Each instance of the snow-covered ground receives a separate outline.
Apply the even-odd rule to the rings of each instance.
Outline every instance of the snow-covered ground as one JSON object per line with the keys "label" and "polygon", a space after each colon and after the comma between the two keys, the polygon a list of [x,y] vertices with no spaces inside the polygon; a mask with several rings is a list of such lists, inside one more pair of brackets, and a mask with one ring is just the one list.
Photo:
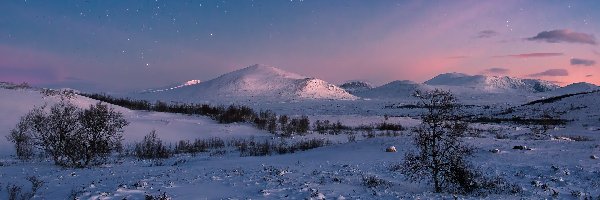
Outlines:
{"label": "snow-covered ground", "polygon": [[[30,189],[26,177],[35,176],[45,182],[33,199],[67,199],[73,196],[83,199],[144,199],[144,194],[159,195],[164,193],[175,199],[363,199],[454,199],[454,194],[435,194],[430,184],[407,181],[400,172],[390,171],[390,167],[401,162],[405,152],[412,150],[410,131],[401,131],[391,135],[376,131],[373,138],[358,130],[352,143],[348,135],[325,135],[314,133],[304,136],[297,136],[286,140],[296,141],[308,138],[322,138],[333,142],[327,146],[290,154],[255,157],[240,157],[240,153],[230,146],[193,156],[182,154],[161,161],[141,160],[129,156],[115,157],[106,165],[81,169],[61,168],[44,159],[24,162],[13,159],[14,150],[11,143],[4,139],[20,118],[36,105],[51,104],[59,101],[58,97],[47,97],[34,90],[24,89],[0,89],[0,180],[0,199],[7,199],[7,184],[22,184],[24,193]],[[508,124],[472,124],[482,130],[480,136],[463,138],[468,142],[478,148],[471,162],[488,175],[501,177],[519,186],[524,192],[516,195],[504,194],[493,194],[484,198],[493,199],[576,199],[586,197],[600,198],[600,160],[591,157],[600,155],[600,123],[598,113],[597,92],[583,96],[575,96],[552,103],[520,107],[513,112],[522,114],[545,108],[567,109],[565,116],[570,119],[581,117],[549,132],[561,138],[551,140],[531,140],[519,136],[529,132],[528,126]],[[269,109],[279,114],[308,115],[311,121],[327,120],[354,127],[385,122],[400,124],[405,127],[411,127],[420,123],[416,117],[420,110],[400,106],[416,104],[413,98],[400,99],[318,100],[300,100],[255,101],[236,99],[222,100],[220,104],[234,103],[247,105],[257,110]],[[152,130],[156,130],[159,137],[169,145],[178,141],[217,137],[227,141],[237,138],[252,138],[276,142],[282,139],[263,131],[257,130],[250,124],[219,124],[207,117],[143,111],[134,111],[113,105],[117,111],[122,112],[131,124],[125,130],[125,144],[131,144],[140,140]],[[510,107],[474,100],[469,112],[487,112],[492,113]],[[373,188],[363,185],[363,177],[375,176],[389,183]],[[72,100],[77,106],[86,107],[97,101],[79,96]],[[527,102],[522,99],[511,100],[505,98],[504,102],[511,105],[519,105]],[[514,145],[525,145],[532,150],[513,150]],[[388,146],[395,146],[398,152],[394,153],[384,152]],[[588,107],[570,111],[571,105]],[[481,94],[480,98],[498,98]],[[461,198],[482,198],[478,197],[457,196]],[[499,153],[492,153],[492,149],[498,149]]]}

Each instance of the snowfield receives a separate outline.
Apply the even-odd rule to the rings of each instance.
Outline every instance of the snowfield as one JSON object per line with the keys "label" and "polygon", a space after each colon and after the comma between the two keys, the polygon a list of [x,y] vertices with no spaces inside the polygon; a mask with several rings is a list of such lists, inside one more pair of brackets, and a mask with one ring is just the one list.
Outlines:
{"label": "snowfield", "polygon": [[[129,149],[153,129],[168,146],[173,146],[180,140],[219,138],[227,143],[241,139],[290,143],[311,139],[322,139],[329,142],[323,147],[286,154],[275,153],[269,156],[241,156],[236,147],[230,145],[196,154],[179,154],[164,160],[141,160],[126,154],[112,156],[108,164],[81,169],[65,168],[54,165],[51,160],[40,158],[25,162],[15,159],[13,145],[5,139],[20,118],[35,106],[60,102],[58,96],[47,96],[34,89],[0,89],[0,194],[0,199],[8,199],[7,185],[21,185],[23,192],[29,192],[31,184],[25,178],[35,176],[45,182],[32,199],[144,199],[146,195],[165,195],[174,199],[456,199],[567,199],[600,198],[600,106],[597,86],[581,84],[558,88],[545,82],[530,84],[532,80],[501,78],[490,79],[459,74],[447,74],[425,84],[403,81],[398,81],[379,87],[372,87],[357,83],[348,86],[361,87],[350,94],[341,88],[320,80],[286,72],[276,68],[256,65],[204,82],[199,81],[128,95],[139,99],[209,103],[215,105],[244,104],[257,111],[269,109],[276,113],[293,116],[308,115],[311,122],[327,120],[351,127],[377,126],[382,123],[398,124],[407,129],[398,131],[368,130],[343,131],[338,135],[322,134],[311,130],[308,135],[283,138],[255,128],[253,124],[245,123],[220,124],[208,117],[146,111],[135,111],[113,105],[131,124],[124,129],[124,145]],[[467,196],[433,192],[433,187],[425,182],[412,182],[392,168],[402,162],[405,153],[413,150],[410,128],[420,124],[419,114],[423,111],[416,106],[418,100],[409,95],[417,88],[442,88],[452,90],[466,106],[466,111],[470,114],[495,117],[534,116],[542,110],[556,110],[567,123],[549,130],[554,139],[536,140],[525,137],[530,131],[531,125],[510,123],[472,123],[473,134],[462,139],[477,148],[471,162],[486,175],[502,178],[517,186],[520,193],[512,194],[508,192],[483,196]],[[71,101],[84,109],[98,101],[77,95]],[[524,105],[531,101],[581,92],[554,101]],[[474,91],[468,84],[480,84],[482,80],[489,84]],[[366,177],[378,180],[377,184],[366,183]],[[389,146],[394,146],[398,152],[384,152]],[[550,91],[532,91],[542,85]],[[512,149],[518,145],[527,146],[526,150]]]}

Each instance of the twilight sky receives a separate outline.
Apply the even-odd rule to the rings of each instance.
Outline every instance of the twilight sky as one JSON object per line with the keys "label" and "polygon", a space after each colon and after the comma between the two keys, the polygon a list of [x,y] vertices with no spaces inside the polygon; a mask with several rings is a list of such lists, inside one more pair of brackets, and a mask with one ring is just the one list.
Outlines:
{"label": "twilight sky", "polygon": [[405,79],[422,82],[444,72],[460,72],[471,74],[506,75],[525,78],[536,78],[554,81],[561,84],[584,81],[600,85],[600,37],[600,1],[519,1],[505,0],[483,1],[391,1],[316,0],[256,1],[234,0],[230,1],[162,0],[143,1],[101,0],[69,1],[25,0],[3,0],[0,7],[0,81],[29,82],[35,85],[62,86],[120,91],[150,88],[176,83],[191,79],[209,80],[221,74],[257,63],[276,66],[289,71],[338,83],[350,80],[365,80],[376,84]]}

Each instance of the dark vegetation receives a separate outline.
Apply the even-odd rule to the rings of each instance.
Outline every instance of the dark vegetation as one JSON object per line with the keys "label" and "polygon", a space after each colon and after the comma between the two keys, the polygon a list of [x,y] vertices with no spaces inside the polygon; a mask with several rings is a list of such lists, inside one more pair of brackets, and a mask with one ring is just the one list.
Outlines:
{"label": "dark vegetation", "polygon": [[92,105],[87,109],[82,109],[77,107],[68,101],[64,100],[47,108],[47,106],[36,107],[24,116],[22,118],[7,138],[10,141],[15,144],[16,153],[18,158],[24,160],[29,160],[35,155],[49,155],[57,165],[69,167],[83,167],[94,165],[103,164],[111,153],[122,150],[122,136],[123,128],[128,125],[122,114],[113,110],[103,103],[99,103]]}
{"label": "dark vegetation", "polygon": [[44,182],[40,180],[35,176],[30,176],[26,178],[29,183],[31,184],[31,188],[29,192],[24,192],[23,189],[23,185],[9,184],[6,187],[7,192],[8,200],[26,200],[33,199],[39,189],[43,187],[44,183]]}
{"label": "dark vegetation", "polygon": [[223,106],[214,106],[207,104],[180,103],[174,104],[170,104],[160,101],[158,101],[153,104],[144,100],[138,100],[126,98],[117,98],[102,94],[80,94],[83,96],[102,101],[134,110],[143,110],[194,115],[208,116],[212,119],[224,124],[233,123],[251,123],[261,130],[266,130],[274,134],[285,136],[302,135],[308,133],[310,126],[310,122],[307,116],[301,116],[297,118],[290,117],[286,115],[277,115],[273,112],[269,110],[257,112],[258,114],[251,108],[246,106],[232,105],[227,107]]}
{"label": "dark vegetation", "polygon": [[[288,137],[296,135],[303,135],[307,133],[311,130],[311,124],[308,116],[291,117],[287,115],[278,115],[270,110],[262,110],[258,112],[247,106],[232,105],[227,107],[223,106],[215,106],[207,104],[190,104],[184,103],[170,104],[160,101],[153,103],[143,100],[138,100],[127,98],[117,98],[103,94],[79,94],[87,97],[134,110],[142,110],[183,114],[207,116],[221,123],[227,124],[230,123],[249,123],[253,124],[259,129],[281,136]],[[312,126],[312,130],[322,134],[326,134],[337,135],[350,130],[370,130],[377,129],[385,131],[402,131],[406,129],[398,124],[383,122],[379,124],[368,126],[351,127],[343,125],[339,122],[331,122],[328,120],[316,120]]]}
{"label": "dark vegetation", "polygon": [[157,137],[155,129],[147,135],[144,138],[140,143],[135,144],[134,153],[135,156],[141,159],[162,159],[169,158],[171,154],[169,149],[163,143],[161,139]]}
{"label": "dark vegetation", "polygon": [[538,104],[543,104],[552,103],[569,97],[593,93],[598,92],[600,91],[592,91],[590,92],[583,92],[570,94],[566,94],[558,96],[551,97],[549,98],[532,101],[525,104],[523,106]]}
{"label": "dark vegetation", "polygon": [[432,91],[424,92],[419,91],[414,95],[421,100],[420,105],[427,110],[421,117],[423,123],[413,129],[414,137],[414,144],[417,150],[413,152],[407,152],[402,165],[394,168],[404,174],[409,180],[420,181],[424,180],[433,184],[435,192],[446,192],[464,194],[482,194],[480,193],[507,191],[505,188],[510,186],[502,179],[493,179],[486,177],[473,166],[467,159],[472,156],[473,151],[473,147],[462,142],[462,137],[466,136],[469,129],[469,124],[462,120],[460,107],[456,99],[450,92],[436,89]]}
{"label": "dark vegetation", "polygon": [[192,142],[188,140],[182,140],[176,143],[174,149],[163,143],[161,139],[157,137],[155,131],[153,131],[146,136],[143,141],[135,144],[133,155],[140,159],[151,159],[156,160],[165,159],[177,154],[189,154],[193,156],[203,152],[222,152],[218,154],[224,154],[227,150],[221,150],[228,147],[239,152],[241,157],[254,156],[266,156],[278,154],[285,154],[294,153],[300,151],[304,151],[325,146],[330,144],[329,140],[321,139],[307,139],[289,143],[284,138],[278,142],[274,142],[266,139],[261,141],[253,138],[245,139],[234,139],[227,141],[220,138],[197,139]]}
{"label": "dark vegetation", "polygon": [[525,118],[519,117],[513,116],[515,117],[507,118],[503,118],[483,117],[479,117],[467,119],[469,122],[474,123],[510,123],[524,125],[535,125],[542,124],[563,125],[565,124],[569,121],[564,119],[556,118]]}

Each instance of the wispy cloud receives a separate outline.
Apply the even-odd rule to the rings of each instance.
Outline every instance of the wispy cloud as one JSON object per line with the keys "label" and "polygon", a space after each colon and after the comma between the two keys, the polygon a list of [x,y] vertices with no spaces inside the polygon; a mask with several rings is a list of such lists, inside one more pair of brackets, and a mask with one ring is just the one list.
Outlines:
{"label": "wispy cloud", "polygon": [[469,58],[469,56],[449,56],[451,57],[447,57],[447,59],[462,59]]}
{"label": "wispy cloud", "polygon": [[497,67],[492,67],[494,68],[485,69],[483,73],[488,74],[507,74],[511,71],[509,69]]}
{"label": "wispy cloud", "polygon": [[551,43],[562,43],[560,42],[575,43],[590,44],[594,45],[597,44],[595,37],[591,34],[576,32],[566,29],[561,29],[559,30],[543,31],[539,33],[534,37],[526,38],[526,40],[533,41],[541,41]]}
{"label": "wispy cloud", "polygon": [[478,32],[476,36],[476,38],[490,38],[498,35],[499,33],[493,30],[483,30],[479,32]]}
{"label": "wispy cloud", "polygon": [[570,64],[573,65],[591,66],[595,65],[596,62],[594,60],[584,59],[577,58],[573,58],[570,60]]}
{"label": "wispy cloud", "polygon": [[528,76],[533,77],[553,76],[568,76],[569,74],[567,70],[563,69],[550,69],[545,71],[533,74],[528,75]]}
{"label": "wispy cloud", "polygon": [[590,74],[585,76],[586,77],[589,77],[587,78],[594,76]]}
{"label": "wispy cloud", "polygon": [[526,58],[545,57],[560,56],[565,55],[562,53],[527,53],[523,54],[518,54],[506,55],[494,56],[492,57],[501,58],[507,58],[505,57],[514,58]]}

